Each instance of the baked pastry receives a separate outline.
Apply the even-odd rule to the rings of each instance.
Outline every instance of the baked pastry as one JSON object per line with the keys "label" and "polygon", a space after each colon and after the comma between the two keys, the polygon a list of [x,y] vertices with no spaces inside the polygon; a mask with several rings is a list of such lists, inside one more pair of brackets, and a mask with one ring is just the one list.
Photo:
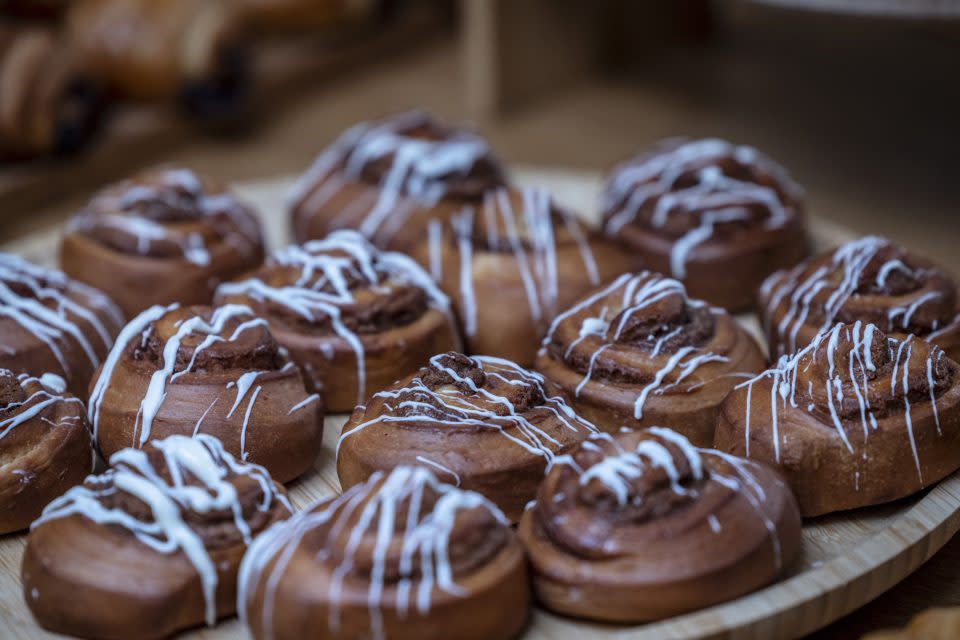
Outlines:
{"label": "baked pastry", "polygon": [[62,39],[58,39],[51,30],[32,26],[18,26],[8,23],[0,23],[0,114],[0,161],[19,160],[54,153],[63,153],[78,150],[96,133],[102,118],[104,104],[102,91],[97,82],[79,66],[71,46]]}
{"label": "baked pastry", "polygon": [[622,426],[637,427],[657,425],[675,429],[698,446],[711,446],[720,404],[735,385],[765,369],[765,357],[754,339],[726,311],[687,297],[682,283],[648,271],[637,274],[623,274],[608,285],[592,291],[555,319],[536,360],[536,369],[566,392],[575,411],[601,429],[612,433]]}
{"label": "baked pastry", "polygon": [[766,276],[778,269],[793,266],[807,254],[803,215],[803,191],[780,166],[755,149],[715,139],[692,140],[670,139],[613,169],[604,194],[604,230],[609,236],[617,238],[643,261],[644,266],[683,281],[692,296],[733,311],[747,310],[753,303],[753,293]]}
{"label": "baked pastry", "polygon": [[293,233],[297,242],[321,238],[337,228],[357,229],[378,246],[408,252],[425,236],[430,219],[444,220],[464,209],[478,206],[487,190],[505,185],[504,171],[484,140],[470,132],[449,127],[436,121],[423,111],[411,111],[379,121],[359,124],[346,131],[332,145],[322,152],[294,186],[289,196]]}
{"label": "baked pastry", "polygon": [[174,434],[185,435],[209,434],[217,437],[231,454],[242,461],[264,465],[278,482],[289,482],[310,468],[320,448],[324,416],[319,396],[310,393],[299,370],[269,332],[266,321],[255,316],[249,308],[231,304],[216,308],[174,306],[152,307],[130,322],[122,331],[91,387],[88,409],[94,437],[105,458],[126,447],[142,448],[149,442]]}
{"label": "baked pastry", "polygon": [[503,359],[482,356],[472,357],[454,352],[433,356],[425,368],[373,395],[366,406],[357,407],[342,430],[337,450],[337,474],[345,490],[366,480],[377,471],[388,471],[400,465],[426,466],[459,487],[482,494],[498,506],[513,521],[518,521],[525,505],[533,497],[548,465],[596,431],[594,426],[576,415],[556,388],[538,374]]}
{"label": "baked pastry", "polygon": [[904,628],[875,631],[862,636],[860,640],[952,640],[960,636],[960,607],[936,607],[924,611],[914,616]]}
{"label": "baked pastry", "polygon": [[431,355],[457,347],[459,343],[449,301],[417,263],[403,254],[379,251],[356,231],[340,230],[321,240],[287,248],[273,255],[264,267],[245,280],[221,285],[216,294],[216,301],[248,305],[269,321],[272,332],[322,393],[326,405],[331,412],[349,412],[371,394],[424,365]]}
{"label": "baked pastry", "polygon": [[0,535],[24,529],[38,516],[47,503],[84,479],[93,469],[94,455],[82,402],[66,393],[66,381],[54,374],[44,374],[39,377],[14,374],[8,370],[0,369],[0,452],[3,462],[0,472]]}
{"label": "baked pastry", "polygon": [[259,224],[251,209],[237,199],[220,184],[182,168],[161,168],[143,172],[100,191],[71,221],[59,251],[62,268],[72,277],[102,289],[114,297],[128,318],[155,304],[210,304],[214,290],[221,280],[231,279],[259,266],[263,260],[263,241]]}
{"label": "baked pastry", "polygon": [[508,358],[526,366],[533,365],[538,345],[555,315],[570,305],[588,290],[632,269],[635,261],[612,242],[594,236],[580,225],[571,213],[553,204],[545,191],[537,189],[511,190],[487,191],[481,208],[465,210],[453,218],[447,234],[434,225],[413,256],[427,267],[453,302],[460,318],[468,352]]}
{"label": "baked pastry", "polygon": [[241,566],[238,602],[240,616],[255,639],[294,640],[309,635],[331,639],[376,638],[431,640],[504,640],[518,636],[528,616],[530,598],[525,561],[521,548],[501,511],[480,495],[439,482],[427,469],[399,466],[388,474],[377,473],[337,497],[324,498],[255,539]]}
{"label": "baked pastry", "polygon": [[796,501],[783,481],[767,467],[716,451],[696,448],[672,430],[655,428],[593,437],[552,467],[538,491],[536,501],[524,514],[518,532],[530,560],[536,597],[546,608],[565,615],[607,622],[644,622],[677,615],[735,598],[772,582],[800,554],[801,524]]}
{"label": "baked pastry", "polygon": [[12,254],[0,253],[0,367],[14,372],[35,375],[54,372],[66,381],[68,390],[74,395],[84,398],[90,380],[123,324],[123,318],[119,309],[101,292],[68,278],[61,272],[32,264]]}
{"label": "baked pastry", "polygon": [[960,298],[957,293],[958,282],[937,265],[881,237],[867,236],[811,259],[791,269],[773,274],[765,280],[759,292],[759,315],[770,344],[770,353],[776,356],[791,354],[804,347],[820,332],[829,329],[837,322],[852,323],[858,320],[874,324],[885,333],[914,334],[943,348],[953,360],[960,359]]}
{"label": "baked pastry", "polygon": [[232,115],[245,106],[250,84],[243,15],[232,0],[77,0],[71,6],[66,19],[68,33],[75,43],[84,65],[92,71],[118,96],[131,99],[179,101],[189,110],[201,116],[219,118]]}
{"label": "baked pastry", "polygon": [[112,455],[108,472],[91,477],[48,505],[29,533],[22,563],[23,594],[38,623],[47,630],[76,636],[107,639],[168,637],[174,632],[232,615],[235,611],[237,574],[242,556],[254,537],[293,512],[284,492],[262,467],[236,461],[213,436],[201,434],[195,438],[174,436],[154,442],[144,450],[126,449]]}
{"label": "baked pastry", "polygon": [[795,493],[804,517],[887,502],[905,497],[937,482],[960,467],[960,367],[940,348],[912,335],[902,338],[885,335],[877,326],[858,322],[838,325],[816,336],[810,344],[795,355],[782,357],[775,367],[737,386],[722,405],[714,442],[718,449],[776,466]]}

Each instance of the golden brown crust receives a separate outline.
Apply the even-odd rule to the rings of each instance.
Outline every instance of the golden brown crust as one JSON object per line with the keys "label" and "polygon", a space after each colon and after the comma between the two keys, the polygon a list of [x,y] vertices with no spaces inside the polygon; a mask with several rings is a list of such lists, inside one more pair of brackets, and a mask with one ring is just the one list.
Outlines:
{"label": "golden brown crust", "polygon": [[388,471],[403,464],[428,467],[445,480],[486,496],[516,522],[526,504],[533,496],[549,461],[564,454],[596,429],[573,413],[556,387],[537,374],[506,360],[489,357],[468,357],[454,352],[433,356],[428,366],[374,395],[364,407],[358,407],[343,428],[338,448],[337,471],[342,486],[347,488],[362,482],[378,471]]}
{"label": "golden brown crust", "polygon": [[296,365],[284,354],[263,321],[247,307],[228,305],[212,310],[206,307],[152,308],[128,324],[91,387],[89,408],[96,441],[105,458],[126,447],[142,447],[148,442],[174,434],[189,435],[202,432],[217,437],[235,458],[265,466],[279,482],[289,482],[309,469],[319,451],[323,425],[322,401],[309,391]]}
{"label": "golden brown crust", "polygon": [[804,347],[821,331],[828,329],[836,322],[852,323],[858,321],[873,323],[886,333],[914,334],[939,346],[954,360],[960,359],[960,284],[941,267],[881,237],[868,236],[843,245],[835,250],[810,259],[792,269],[772,274],[763,284],[758,295],[758,310],[773,356],[791,354]]}
{"label": "golden brown crust", "polygon": [[235,107],[245,97],[246,69],[242,54],[244,34],[241,15],[231,0],[209,0],[199,3],[192,0],[85,0],[73,4],[67,16],[67,28],[85,66],[105,82],[112,91],[124,97],[141,100],[182,99],[190,107],[203,110]]}
{"label": "golden brown crust", "polygon": [[725,311],[688,298],[681,283],[650,272],[622,275],[614,281],[587,294],[554,320],[537,358],[536,369],[567,393],[575,410],[603,430],[614,434],[622,425],[632,428],[657,425],[675,429],[699,446],[711,446],[720,403],[737,383],[764,370],[765,358],[753,338]]}
{"label": "golden brown crust", "polygon": [[633,268],[636,261],[612,243],[596,237],[581,225],[571,213],[555,206],[544,191],[538,189],[504,190],[487,191],[481,206],[464,210],[453,219],[445,232],[435,227],[412,255],[431,272],[455,305],[462,326],[467,352],[507,358],[525,366],[533,365],[538,345],[555,315],[573,303],[588,290]]}
{"label": "golden brown crust", "polygon": [[265,266],[245,280],[222,285],[217,292],[216,301],[247,304],[270,323],[271,331],[313,382],[331,412],[347,412],[365,401],[368,396],[423,366],[431,355],[457,347],[459,340],[449,303],[422,268],[404,254],[378,251],[356,231],[339,230],[324,239],[290,247],[273,255]]}
{"label": "golden brown crust", "polygon": [[23,560],[22,573],[24,597],[41,626],[55,632],[96,638],[162,638],[181,630],[231,615],[235,611],[237,570],[250,540],[273,524],[292,513],[282,488],[274,483],[262,468],[239,464],[227,456],[213,437],[202,436],[198,439],[172,437],[142,451],[125,450],[110,460],[113,470],[90,479],[51,504],[31,530]]}
{"label": "golden brown crust", "polygon": [[22,26],[0,23],[0,161],[24,159],[51,153],[74,151],[81,147],[93,136],[99,125],[103,109],[102,93],[97,83],[79,66],[74,50],[65,39],[56,37],[51,30],[34,26]]}
{"label": "golden brown crust", "polygon": [[389,474],[377,474],[364,483],[347,490],[343,496],[323,499],[258,539],[245,557],[240,578],[241,617],[254,638],[295,639],[311,634],[333,639],[384,637],[400,640],[438,640],[452,638],[468,640],[506,640],[517,636],[527,620],[530,598],[525,560],[520,545],[500,511],[477,494],[441,484],[428,470],[401,466]]}
{"label": "golden brown crust", "polygon": [[735,312],[747,309],[753,304],[752,294],[769,273],[796,264],[807,254],[803,216],[803,193],[783,168],[754,149],[714,139],[694,140],[665,140],[660,145],[613,169],[605,194],[604,229],[609,236],[617,238],[643,261],[644,266],[683,281],[690,295]]}
{"label": "golden brown crust", "polygon": [[723,405],[716,433],[716,448],[776,466],[796,494],[804,517],[885,502],[905,497],[933,484],[960,467],[960,367],[946,356],[943,350],[911,335],[904,339],[885,336],[877,327],[858,323],[838,326],[817,336],[810,345],[732,392]]}
{"label": "golden brown crust", "polygon": [[32,264],[14,255],[0,253],[0,362],[0,368],[36,376],[46,373],[53,373],[65,379],[69,392],[85,399],[88,384],[94,372],[110,348],[123,323],[122,313],[107,296],[99,291],[68,278],[61,272]]}
{"label": "golden brown crust", "polygon": [[141,173],[101,190],[72,221],[60,249],[60,259],[64,270],[77,279],[102,289],[113,296],[129,318],[154,304],[210,304],[216,285],[258,267],[263,261],[263,241],[259,224],[252,211],[219,184],[183,168],[160,168]]}
{"label": "golden brown crust", "polygon": [[481,202],[485,191],[505,185],[506,180],[502,169],[483,140],[468,131],[454,129],[436,121],[424,112],[412,111],[376,122],[359,124],[347,131],[332,145],[318,156],[313,165],[303,174],[291,193],[290,207],[293,235],[298,242],[325,237],[332,230],[347,228],[358,230],[379,246],[409,253],[426,235],[429,222],[434,219],[446,220],[465,207],[473,207]]}
{"label": "golden brown crust", "polygon": [[37,378],[0,369],[0,534],[26,529],[49,502],[71,487],[82,482],[86,475],[92,472],[95,458],[82,401],[64,393],[63,379],[49,373]]}
{"label": "golden brown crust", "polygon": [[525,513],[518,532],[531,560],[536,596],[547,608],[562,614],[608,622],[643,622],[681,614],[734,598],[772,582],[800,552],[800,517],[794,497],[774,472],[760,465],[713,451],[695,449],[674,431],[655,429],[592,438],[574,451],[571,457],[554,465],[538,491],[536,503]]}

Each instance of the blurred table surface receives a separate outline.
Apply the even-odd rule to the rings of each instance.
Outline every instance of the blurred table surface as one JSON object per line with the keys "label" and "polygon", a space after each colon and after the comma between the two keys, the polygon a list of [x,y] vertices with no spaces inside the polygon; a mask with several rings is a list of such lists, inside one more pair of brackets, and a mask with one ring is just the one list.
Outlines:
{"label": "blurred table surface", "polygon": [[[809,29],[766,29],[714,45],[709,49],[683,48],[649,58],[630,70],[561,89],[479,128],[508,163],[603,169],[658,139],[669,135],[718,136],[757,146],[784,163],[807,189],[810,210],[859,231],[886,235],[960,273],[960,161],[957,154],[960,83],[956,83],[957,34],[908,28],[882,21],[855,24],[798,14],[791,23],[814,20]],[[454,121],[463,117],[463,70],[454,36],[444,37],[363,68],[348,71],[317,87],[305,88],[301,100],[271,118],[248,137],[195,138],[171,148],[143,149],[127,168],[163,162],[181,163],[232,182],[300,172],[318,151],[350,123],[419,105]],[[876,628],[903,625],[911,616],[930,606],[960,605],[960,537],[902,583],[861,610],[812,636],[819,639],[854,638]],[[1,225],[1,240],[62,221],[86,196],[78,193]]]}

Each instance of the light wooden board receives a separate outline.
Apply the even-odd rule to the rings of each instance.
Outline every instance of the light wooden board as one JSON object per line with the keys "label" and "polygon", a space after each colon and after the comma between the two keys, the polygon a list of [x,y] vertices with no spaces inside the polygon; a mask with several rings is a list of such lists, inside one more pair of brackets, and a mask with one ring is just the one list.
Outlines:
{"label": "light wooden board", "polygon": [[[568,620],[536,608],[523,640],[577,640],[591,638],[634,640],[713,638],[792,638],[807,634],[845,615],[892,587],[933,555],[960,527],[960,475],[955,474],[930,490],[897,503],[809,521],[804,525],[802,558],[781,581],[745,597],[687,615],[643,626],[600,626]],[[0,537],[0,637],[22,639],[55,637],[37,627],[25,605],[20,591],[19,568],[25,535]],[[520,169],[514,173],[519,183],[547,186],[560,202],[580,212],[595,212],[601,191],[599,174],[550,170]],[[323,450],[310,474],[289,486],[294,504],[299,507],[339,490],[333,450],[345,416],[333,416],[326,419]],[[237,185],[236,190],[260,209],[270,248],[277,248],[287,241],[287,223],[283,202],[289,178]],[[38,262],[54,266],[60,229],[49,229],[0,248],[16,252]],[[815,217],[810,223],[815,247],[822,249],[847,241],[858,234]],[[185,638],[219,640],[247,635],[234,619],[214,627],[183,634]],[[743,323],[754,332],[758,331],[755,319],[744,316]]]}

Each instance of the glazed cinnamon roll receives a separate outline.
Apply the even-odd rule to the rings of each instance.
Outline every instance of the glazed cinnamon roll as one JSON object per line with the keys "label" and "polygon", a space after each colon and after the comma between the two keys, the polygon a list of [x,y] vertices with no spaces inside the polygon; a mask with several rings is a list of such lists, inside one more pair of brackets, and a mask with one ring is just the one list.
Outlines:
{"label": "glazed cinnamon roll", "polygon": [[753,293],[767,275],[781,268],[793,266],[807,254],[803,217],[803,191],[780,166],[753,148],[714,139],[694,140],[671,139],[615,168],[605,189],[604,228],[607,235],[617,238],[650,268],[682,281],[692,296],[733,311],[745,310],[753,304]]}
{"label": "glazed cinnamon roll", "polygon": [[851,323],[857,321],[873,323],[885,333],[912,334],[941,346],[953,360],[960,359],[960,299],[957,292],[959,283],[939,266],[881,237],[869,236],[848,243],[830,252],[811,259],[789,270],[776,273],[767,278],[759,292],[759,314],[770,344],[770,352],[776,356],[791,354],[804,347],[819,333],[832,327],[836,322]]}
{"label": "glazed cinnamon roll", "polygon": [[61,265],[65,272],[79,280],[100,288],[113,296],[129,318],[155,304],[210,304],[214,290],[220,281],[234,278],[260,265],[263,260],[263,242],[259,224],[252,210],[238,200],[220,184],[182,168],[163,168],[143,172],[100,191],[71,222],[60,249]]}
{"label": "glazed cinnamon roll", "polygon": [[66,382],[57,375],[47,373],[35,378],[0,368],[0,454],[4,462],[0,470],[0,534],[24,529],[38,516],[46,505],[69,488],[80,483],[93,470],[94,456],[84,409],[81,401],[66,393]]}
{"label": "glazed cinnamon roll", "polygon": [[587,291],[632,268],[634,261],[614,244],[594,236],[580,225],[571,213],[554,205],[546,192],[538,189],[510,190],[487,191],[481,208],[465,210],[452,218],[449,233],[445,233],[437,222],[431,224],[428,237],[413,254],[431,273],[454,303],[460,319],[468,352],[508,358],[526,366],[533,365],[538,345],[555,315],[573,303]]}
{"label": "glazed cinnamon roll", "polygon": [[234,457],[265,466],[276,480],[287,483],[309,469],[319,451],[323,424],[322,405],[318,395],[309,392],[299,371],[271,334],[264,319],[256,317],[248,306],[230,305],[215,308],[154,306],[127,324],[93,382],[87,410],[95,439],[105,458],[126,447],[143,448],[147,443],[173,434],[186,435],[209,434],[217,437]]}
{"label": "glazed cinnamon roll", "polygon": [[53,373],[63,378],[72,394],[86,398],[87,385],[124,323],[119,309],[101,292],[68,278],[61,272],[32,264],[12,254],[0,253],[0,368],[33,375]]}
{"label": "glazed cinnamon roll", "polygon": [[89,141],[99,128],[104,109],[103,93],[99,85],[78,63],[71,45],[46,28],[0,23],[0,143],[0,161],[25,159],[48,154],[76,151]]}
{"label": "glazed cinnamon roll", "polygon": [[822,333],[796,355],[782,357],[777,366],[738,386],[722,405],[715,438],[716,448],[776,466],[794,491],[805,517],[897,500],[930,486],[960,467],[960,366],[945,355],[942,349],[912,335],[901,338],[885,335],[877,326],[859,322],[837,325]]}
{"label": "glazed cinnamon roll", "polygon": [[470,357],[454,352],[432,356],[428,366],[372,396],[366,406],[357,407],[342,430],[337,453],[337,473],[344,489],[363,482],[377,471],[388,471],[400,465],[417,465],[432,469],[444,480],[486,496],[513,521],[518,520],[527,502],[533,497],[549,463],[597,431],[594,426],[574,413],[557,389],[538,374],[509,361],[492,357]]}
{"label": "glazed cinnamon roll", "polygon": [[546,378],[558,384],[570,397],[573,408],[599,428],[611,432],[624,425],[635,427],[659,425],[675,429],[699,446],[711,446],[720,404],[735,384],[764,370],[765,358],[753,338],[726,311],[687,297],[682,283],[650,272],[621,275],[610,284],[592,291],[556,318],[538,355],[536,367]]}
{"label": "glazed cinnamon roll", "polygon": [[201,434],[195,438],[176,436],[153,442],[145,450],[125,449],[112,455],[107,473],[91,477],[48,505],[28,536],[22,564],[23,594],[39,625],[54,632],[90,638],[165,638],[178,631],[232,615],[235,611],[238,567],[249,543],[261,532],[293,512],[283,490],[262,467],[236,461],[212,436]]}
{"label": "glazed cinnamon roll", "polygon": [[325,498],[262,534],[250,548],[240,569],[238,610],[254,639],[301,639],[308,628],[315,637],[334,639],[387,638],[394,640],[505,640],[518,636],[528,616],[530,598],[525,561],[520,546],[501,511],[481,495],[439,482],[427,469],[400,466],[387,474],[379,472],[335,498]]}
{"label": "glazed cinnamon roll", "polygon": [[565,615],[608,622],[644,622],[677,615],[735,598],[772,582],[800,554],[801,524],[796,501],[783,481],[767,467],[716,451],[696,448],[680,435],[665,428],[653,427],[646,430],[593,437],[553,465],[539,489],[535,503],[525,512],[518,532],[530,558],[536,596],[549,609]]}
{"label": "glazed cinnamon roll", "polygon": [[247,304],[270,322],[272,332],[321,391],[329,411],[349,412],[371,394],[419,368],[435,353],[457,347],[459,341],[448,300],[419,265],[404,254],[379,251],[356,231],[342,230],[331,233],[326,239],[290,247],[273,255],[264,267],[244,281],[223,284],[217,291],[216,301]]}
{"label": "glazed cinnamon roll", "polygon": [[425,235],[430,219],[444,220],[464,209],[478,206],[487,190],[505,185],[506,180],[499,162],[491,153],[486,142],[471,132],[455,129],[437,122],[424,112],[412,111],[377,122],[359,124],[350,129],[320,155],[294,186],[289,197],[293,234],[298,242],[325,237],[333,229],[350,228],[358,230],[379,246],[409,253]]}
{"label": "glazed cinnamon roll", "polygon": [[76,0],[67,14],[67,29],[85,66],[93,71],[116,95],[137,100],[178,100],[197,115],[223,117],[243,107],[249,90],[249,70],[242,13],[232,0]]}

